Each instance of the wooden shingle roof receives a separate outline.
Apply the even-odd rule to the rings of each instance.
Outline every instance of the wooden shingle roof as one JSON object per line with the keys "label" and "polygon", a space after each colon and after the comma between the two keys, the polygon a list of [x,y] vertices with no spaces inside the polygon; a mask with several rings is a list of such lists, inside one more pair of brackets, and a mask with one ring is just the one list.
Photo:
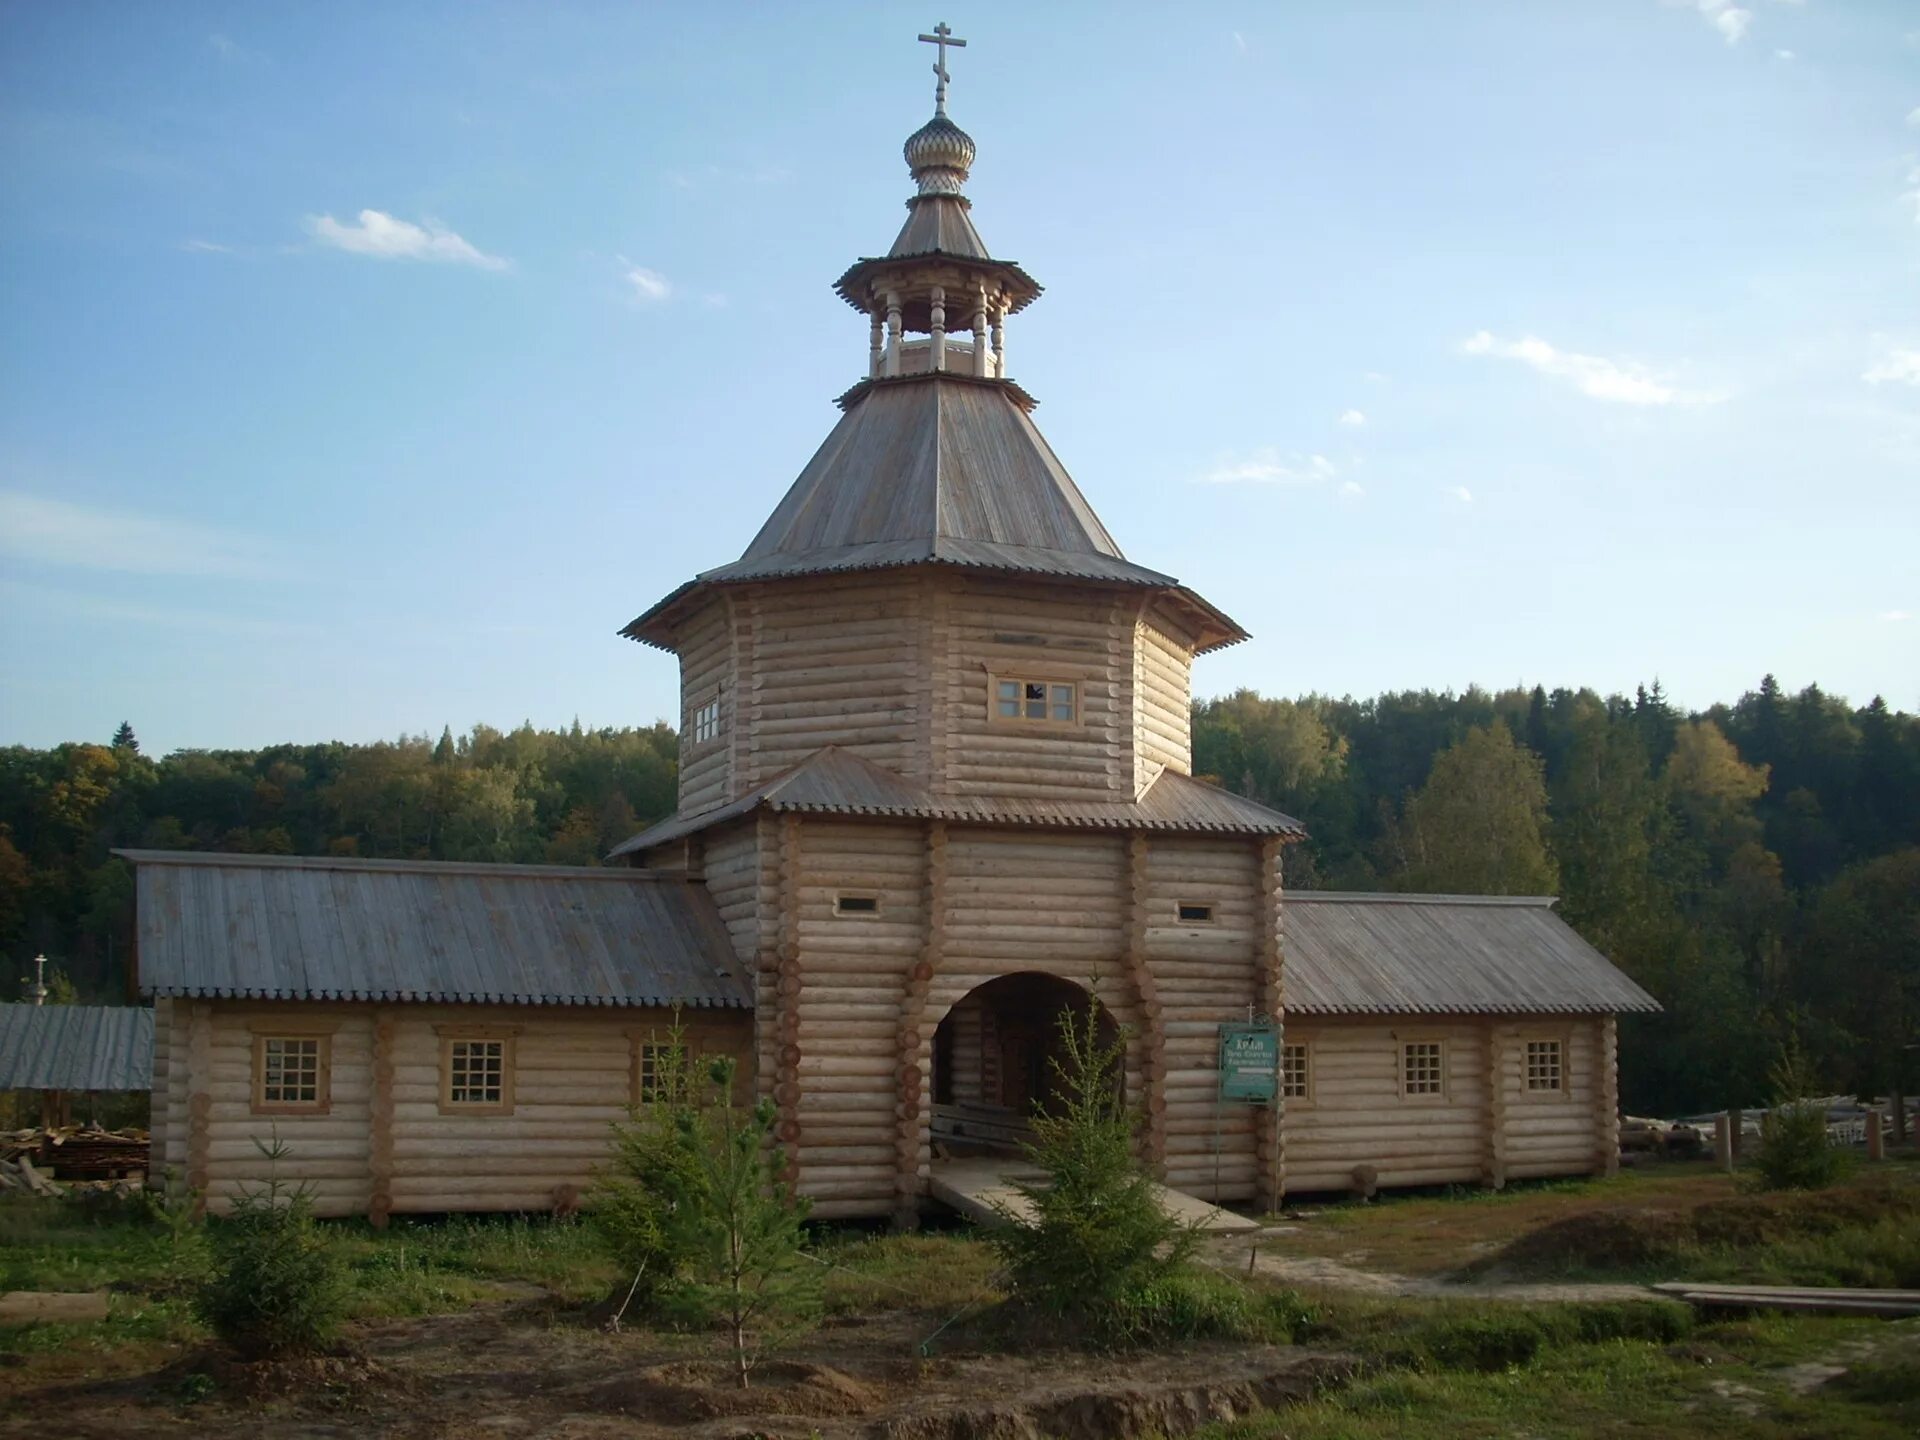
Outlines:
{"label": "wooden shingle roof", "polygon": [[148,1006],[35,1005],[0,1003],[0,1089],[112,1092],[147,1091],[152,1085],[154,1011]]}
{"label": "wooden shingle roof", "polygon": [[649,850],[763,809],[782,812],[946,820],[961,823],[1117,830],[1176,831],[1297,837],[1305,833],[1298,820],[1174,771],[1163,771],[1137,801],[1091,802],[984,796],[936,796],[896,773],[831,745],[725,806],[667,818],[614,848],[613,857]]}
{"label": "wooden shingle roof", "polygon": [[143,994],[170,996],[632,1006],[749,1007],[752,993],[709,893],[684,877],[638,870],[263,856],[131,850],[118,852],[137,865],[138,973]]}
{"label": "wooden shingle roof", "polygon": [[1284,901],[1284,995],[1287,1014],[1311,1015],[1454,1014],[1583,1014],[1658,1011],[1658,1002],[1552,912],[1553,898],[1288,891]]}

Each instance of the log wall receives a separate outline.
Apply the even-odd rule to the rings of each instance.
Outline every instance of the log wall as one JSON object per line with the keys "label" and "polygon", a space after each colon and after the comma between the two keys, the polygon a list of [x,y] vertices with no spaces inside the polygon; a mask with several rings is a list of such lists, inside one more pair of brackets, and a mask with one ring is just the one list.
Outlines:
{"label": "log wall", "polygon": [[1192,642],[1165,617],[1142,617],[1134,636],[1135,758],[1135,788],[1143,788],[1163,768],[1183,774],[1191,774],[1191,692]]}
{"label": "log wall", "polygon": [[[678,637],[681,672],[681,738],[678,807],[683,813],[704,810],[725,802],[734,790],[730,734],[739,721],[741,691],[735,671],[729,597],[719,596],[687,620]],[[695,710],[717,696],[721,712],[721,734],[701,745],[692,741]]]}
{"label": "log wall", "polygon": [[[274,1172],[284,1181],[309,1186],[319,1214],[543,1210],[584,1191],[609,1152],[611,1123],[622,1115],[631,1095],[633,1044],[670,1026],[671,1011],[636,1008],[583,1010],[540,1007],[325,1005],[208,1003],[205,1063],[170,1064],[169,1082],[206,1096],[206,1125],[193,1160],[210,1209],[223,1213],[235,1197],[267,1181],[270,1164],[254,1144],[276,1134],[289,1150]],[[331,1025],[329,1107],[323,1115],[253,1113],[253,1036],[278,1024],[305,1030]],[[435,1027],[475,1025],[513,1032],[512,1113],[459,1115],[441,1113],[440,1036]],[[695,1052],[734,1054],[751,1071],[751,1017],[742,1012],[688,1011],[681,1017]]]}
{"label": "log wall", "polygon": [[[1549,1017],[1517,1022],[1510,1017],[1300,1018],[1287,1023],[1285,1042],[1309,1045],[1311,1094],[1288,1100],[1282,1124],[1287,1191],[1347,1190],[1355,1166],[1372,1166],[1382,1187],[1451,1183],[1505,1184],[1505,1180],[1590,1173],[1604,1165],[1598,1097],[1612,1080],[1602,1072],[1602,1021],[1592,1017]],[[1400,1068],[1404,1041],[1440,1039],[1445,1046],[1446,1090],[1441,1096],[1402,1096]],[[1558,1093],[1528,1092],[1524,1073],[1528,1039],[1559,1039],[1563,1044],[1564,1088]]]}

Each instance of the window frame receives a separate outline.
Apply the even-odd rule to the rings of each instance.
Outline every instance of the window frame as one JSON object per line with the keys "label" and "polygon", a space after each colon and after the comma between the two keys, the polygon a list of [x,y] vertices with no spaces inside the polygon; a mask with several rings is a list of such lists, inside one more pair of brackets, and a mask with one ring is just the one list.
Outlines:
{"label": "window frame", "polygon": [[[882,898],[879,893],[867,891],[835,892],[833,914],[836,919],[876,920],[880,917],[882,909]],[[848,908],[848,902],[854,902],[853,908]]]}
{"label": "window frame", "polygon": [[[1180,925],[1199,926],[1210,926],[1217,923],[1217,908],[1213,902],[1193,901],[1176,901],[1176,923]],[[1187,915],[1188,910],[1201,912],[1196,915]]]}
{"label": "window frame", "polygon": [[[435,1027],[439,1042],[439,1056],[437,1093],[439,1114],[449,1116],[501,1116],[514,1114],[517,1073],[516,1045],[518,1026],[444,1025]],[[452,1093],[454,1046],[467,1043],[499,1043],[501,1050],[500,1097],[497,1101],[453,1100]]]}
{"label": "window frame", "polygon": [[[1397,1035],[1397,1074],[1400,1097],[1403,1101],[1419,1104],[1437,1104],[1446,1102],[1450,1094],[1450,1047],[1445,1034],[1414,1033]],[[1435,1047],[1435,1089],[1409,1089],[1409,1049],[1416,1045]]]}
{"label": "window frame", "polygon": [[[1004,726],[1028,726],[1053,730],[1084,729],[1082,682],[1039,673],[989,671],[988,676],[987,715],[990,724]],[[1022,687],[1023,694],[1013,702],[1021,706],[1022,713],[1010,716],[1000,714],[1001,697],[1000,690],[1005,684]],[[1046,713],[1036,716],[1025,713],[1025,708],[1033,698],[1024,694],[1025,687],[1043,686],[1047,692],[1043,705]],[[1064,719],[1055,717],[1052,712],[1057,703],[1054,691],[1065,688],[1071,695],[1072,717]]]}
{"label": "window frame", "polygon": [[[1311,1105],[1314,1100],[1314,1083],[1313,1044],[1311,1040],[1287,1040],[1283,1033],[1280,1054],[1279,1097],[1283,1104]],[[1297,1094],[1289,1090],[1288,1051],[1299,1051],[1301,1056],[1300,1077],[1300,1089]]]}
{"label": "window frame", "polygon": [[[715,689],[699,701],[689,705],[684,732],[690,750],[700,750],[720,743],[725,733],[725,715],[723,695]],[[711,725],[703,735],[704,717],[711,713]]]}
{"label": "window frame", "polygon": [[[1571,1051],[1570,1036],[1564,1032],[1535,1032],[1519,1036],[1520,1095],[1523,1099],[1538,1103],[1564,1103],[1571,1099]],[[1531,1049],[1537,1045],[1557,1046],[1556,1085],[1550,1088],[1537,1087],[1532,1083],[1531,1064]]]}
{"label": "window frame", "polygon": [[683,1041],[676,1046],[665,1033],[651,1031],[641,1032],[630,1032],[629,1106],[636,1108],[659,1100],[656,1057],[667,1052],[680,1050],[683,1064],[692,1068],[698,1059],[693,1047]]}
{"label": "window frame", "polygon": [[[326,1115],[331,1113],[332,1043],[338,1022],[257,1021],[250,1024],[250,1114],[268,1116],[303,1116]],[[266,1100],[266,1048],[270,1041],[314,1042],[316,1046],[316,1098],[312,1101]]]}

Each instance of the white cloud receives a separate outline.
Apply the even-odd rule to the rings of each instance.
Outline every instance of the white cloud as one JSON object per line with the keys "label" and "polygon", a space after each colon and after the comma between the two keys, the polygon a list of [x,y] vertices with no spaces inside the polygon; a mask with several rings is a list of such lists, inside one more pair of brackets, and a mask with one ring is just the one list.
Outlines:
{"label": "white cloud", "polygon": [[1473,504],[1473,496],[1468,488],[1460,485],[1446,487],[1444,493],[1449,497],[1463,504]]}
{"label": "white cloud", "polygon": [[673,293],[671,285],[667,278],[655,270],[634,264],[621,256],[621,263],[626,267],[622,276],[631,288],[635,298],[643,304],[653,304],[666,301]]}
{"label": "white cloud", "polygon": [[1920,387],[1920,348],[1895,348],[1864,371],[1861,378],[1868,384],[1897,383]]}
{"label": "white cloud", "polygon": [[1358,409],[1349,408],[1341,413],[1337,423],[1343,426],[1354,427],[1360,427],[1366,424],[1366,415]]}
{"label": "white cloud", "polygon": [[1363,497],[1366,493],[1364,488],[1356,481],[1349,479],[1341,482],[1337,490],[1337,495],[1344,499],[1355,499]]}
{"label": "white cloud", "polygon": [[1288,485],[1313,485],[1331,479],[1338,470],[1324,455],[1282,455],[1269,448],[1257,451],[1247,458],[1224,461],[1207,473],[1197,477],[1198,483],[1217,484],[1250,483]]}
{"label": "white cloud", "polygon": [[1738,44],[1744,37],[1752,21],[1752,12],[1735,4],[1730,0],[1693,0],[1694,9],[1715,28],[1728,46]]}
{"label": "white cloud", "polygon": [[254,538],[192,523],[56,500],[17,491],[0,490],[0,555],[40,564],[128,573],[243,578],[284,576],[285,568],[272,563],[266,545]]}
{"label": "white cloud", "polygon": [[179,248],[185,251],[196,253],[229,254],[233,253],[230,246],[195,238],[182,242]]}
{"label": "white cloud", "polygon": [[263,58],[259,54],[243,46],[225,34],[216,32],[208,35],[208,46],[222,61],[238,64],[252,64]]}
{"label": "white cloud", "polygon": [[1460,343],[1461,354],[1517,360],[1553,378],[1566,380],[1588,397],[1616,403],[1656,406],[1715,403],[1725,396],[1681,390],[1638,364],[1562,350],[1535,336],[1525,336],[1517,340],[1502,340],[1483,329]]}
{"label": "white cloud", "polygon": [[1235,31],[1230,34],[1237,52],[1243,54],[1247,52],[1248,48],[1247,42],[1241,32]]}
{"label": "white cloud", "polygon": [[1891,623],[1897,623],[1909,621],[1913,618],[1912,612],[1900,609],[1895,609],[1880,613],[1879,618],[1882,622]]}
{"label": "white cloud", "polygon": [[1906,117],[1906,125],[1920,128],[1920,106],[1915,107]]}
{"label": "white cloud", "polygon": [[405,259],[468,265],[496,272],[510,268],[509,260],[484,253],[456,233],[431,220],[418,225],[373,209],[364,209],[358,213],[356,224],[343,224],[330,215],[307,217],[307,228],[319,243],[355,254],[384,259]]}
{"label": "white cloud", "polygon": [[1776,59],[1787,62],[1790,62],[1796,59],[1796,52],[1789,49],[1775,49],[1774,54]]}
{"label": "white cloud", "polygon": [[1911,188],[1903,192],[1901,198],[1913,207],[1915,223],[1920,226],[1920,166],[1916,166],[1907,173],[1906,182]]}

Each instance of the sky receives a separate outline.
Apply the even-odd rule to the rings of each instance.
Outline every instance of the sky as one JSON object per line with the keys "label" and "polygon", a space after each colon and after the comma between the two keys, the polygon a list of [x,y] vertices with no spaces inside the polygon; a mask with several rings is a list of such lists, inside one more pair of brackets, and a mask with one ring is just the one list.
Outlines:
{"label": "sky", "polygon": [[1920,6],[1905,0],[1491,0],[1473,3],[775,5],[9,3],[0,4],[0,744],[104,740],[127,719],[150,751],[393,737],[487,724],[622,726],[678,718],[673,658],[617,637],[617,628],[696,572],[735,559],[838,417],[830,401],[865,371],[868,326],[829,286],[855,256],[885,252],[911,188],[898,147],[931,112],[932,22],[953,25],[951,113],[980,146],[968,192],[987,243],[1048,287],[1007,329],[1011,373],[1042,402],[1034,418],[1129,556],[1191,584],[1255,635],[1196,667],[1196,692],[1340,693],[1543,684],[1626,692],[1657,677],[1683,706],[1735,699],[1763,676],[1920,710]]}

